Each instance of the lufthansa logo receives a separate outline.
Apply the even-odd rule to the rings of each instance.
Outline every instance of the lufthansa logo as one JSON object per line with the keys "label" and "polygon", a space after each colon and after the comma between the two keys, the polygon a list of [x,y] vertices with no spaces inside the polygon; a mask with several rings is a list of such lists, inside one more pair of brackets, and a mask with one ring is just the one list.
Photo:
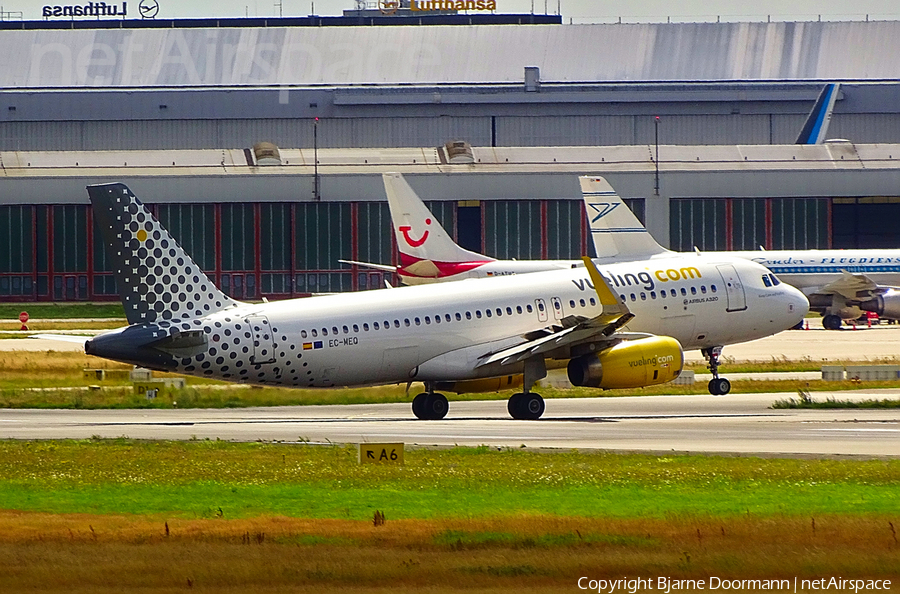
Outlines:
{"label": "lufthansa logo", "polygon": [[152,19],[156,17],[159,11],[159,5],[157,0],[141,0],[139,4],[139,12],[143,20],[144,19]]}
{"label": "lufthansa logo", "polygon": [[378,5],[380,12],[385,15],[390,15],[396,13],[400,5],[400,0],[379,0]]}

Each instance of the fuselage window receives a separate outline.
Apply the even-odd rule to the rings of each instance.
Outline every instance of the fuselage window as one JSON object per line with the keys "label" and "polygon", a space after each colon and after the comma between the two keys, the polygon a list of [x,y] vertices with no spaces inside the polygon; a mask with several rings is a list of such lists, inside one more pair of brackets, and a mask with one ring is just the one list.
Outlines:
{"label": "fuselage window", "polygon": [[476,310],[475,315],[478,319],[482,318],[482,314],[481,310]]}
{"label": "fuselage window", "polygon": [[492,318],[492,313],[490,309],[486,309],[485,312],[486,317],[490,318],[491,316]]}
{"label": "fuselage window", "polygon": [[348,326],[344,325],[342,328],[344,334],[348,334],[349,333],[349,329]]}
{"label": "fuselage window", "polygon": [[322,335],[324,336],[328,336],[328,332],[327,328],[323,328],[322,331]]}
{"label": "fuselage window", "polygon": [[693,295],[696,295],[697,293],[696,287],[693,286],[690,288],[692,296]]}
{"label": "fuselage window", "polygon": [[630,296],[632,302],[636,301],[636,296],[633,292]]}
{"label": "fuselage window", "polygon": [[317,337],[317,331],[316,329],[312,329],[311,332],[312,337]]}
{"label": "fuselage window", "polygon": [[[544,302],[540,302],[539,301],[538,306],[540,312],[544,312],[545,311],[545,307],[543,303]],[[529,307],[530,309],[530,306]]]}
{"label": "fuselage window", "polygon": [[681,294],[682,296],[686,296],[687,295],[687,291],[683,286],[681,289]]}
{"label": "fuselage window", "polygon": [[507,306],[506,311],[508,315],[512,315],[512,308]]}
{"label": "fuselage window", "polygon": [[579,303],[581,307],[585,307],[586,305],[586,303],[584,299],[580,299],[579,302]]}
{"label": "fuselage window", "polygon": [[414,319],[415,325],[419,326],[420,324],[421,326],[421,321],[419,317],[415,317]]}
{"label": "fuselage window", "polygon": [[576,306],[576,305],[574,300],[570,300],[570,307],[574,309]]}
{"label": "fuselage window", "polygon": [[701,285],[700,290],[702,294],[706,294],[707,292],[707,288],[705,285]]}
{"label": "fuselage window", "polygon": [[380,326],[378,322],[374,322],[373,325],[373,329],[375,330],[379,330],[380,328]]}
{"label": "fuselage window", "polygon": [[523,312],[522,308],[521,306],[517,306],[516,309],[517,314],[522,314]]}
{"label": "fuselage window", "polygon": [[498,317],[503,315],[502,310],[501,308],[496,308],[496,314]]}
{"label": "fuselage window", "polygon": [[589,301],[591,306],[595,306],[596,305],[596,301],[595,298],[591,297]]}
{"label": "fuselage window", "polygon": [[394,327],[396,328],[400,328],[400,321],[397,319],[395,319],[394,322]]}
{"label": "fuselage window", "polygon": [[[367,332],[369,331],[369,327],[368,323],[364,323],[363,325],[363,329],[366,333]],[[377,325],[376,328],[377,330]]]}
{"label": "fuselage window", "polygon": [[460,313],[458,312],[456,312],[455,315],[455,317],[457,321],[461,321],[462,317]]}
{"label": "fuselage window", "polygon": [[466,319],[470,320],[472,319],[472,315],[470,311],[466,311],[465,313]]}
{"label": "fuselage window", "polygon": [[439,314],[437,315],[436,315],[434,319],[435,319],[435,323],[437,324],[441,323],[441,315]]}
{"label": "fuselage window", "polygon": [[646,301],[647,297],[647,296],[645,292],[641,292],[640,294],[641,298],[642,301]]}
{"label": "fuselage window", "polygon": [[425,316],[424,320],[426,325],[430,325],[431,321],[430,316]]}
{"label": "fuselage window", "polygon": [[405,320],[404,318],[404,325],[407,327],[411,326],[410,325],[410,321],[407,317]]}
{"label": "fuselage window", "polygon": [[620,300],[621,302],[625,302],[626,301],[626,297],[623,293],[621,296],[620,294]]}
{"label": "fuselage window", "polygon": [[306,330],[301,330],[301,338],[307,338],[308,335]]}
{"label": "fuselage window", "polygon": [[651,291],[650,295],[651,299],[655,299],[654,300],[658,297],[657,296],[655,291]]}
{"label": "fuselage window", "polygon": [[554,300],[553,303],[554,307],[556,310],[560,310],[561,308],[561,302],[558,300]]}
{"label": "fuselage window", "polygon": [[527,314],[528,313],[533,313],[533,308],[531,304],[527,304],[526,307]]}
{"label": "fuselage window", "polygon": [[332,329],[333,335],[338,335],[339,332],[337,327],[335,325]]}
{"label": "fuselage window", "polygon": [[716,293],[717,290],[716,285],[712,285],[711,284],[710,289],[712,293]]}

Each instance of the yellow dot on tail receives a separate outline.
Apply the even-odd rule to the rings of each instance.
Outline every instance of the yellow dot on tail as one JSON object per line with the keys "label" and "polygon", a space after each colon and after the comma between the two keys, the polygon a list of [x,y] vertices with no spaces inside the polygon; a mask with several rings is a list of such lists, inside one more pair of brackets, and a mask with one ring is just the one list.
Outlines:
{"label": "yellow dot on tail", "polygon": [[144,242],[147,238],[147,233],[144,229],[140,229],[137,233],[137,237],[139,241]]}

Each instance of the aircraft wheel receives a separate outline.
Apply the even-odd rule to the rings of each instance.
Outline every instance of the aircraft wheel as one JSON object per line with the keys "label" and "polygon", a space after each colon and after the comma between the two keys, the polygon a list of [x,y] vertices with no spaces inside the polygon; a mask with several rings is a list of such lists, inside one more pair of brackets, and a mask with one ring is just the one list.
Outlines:
{"label": "aircraft wheel", "polygon": [[823,328],[830,330],[837,330],[841,329],[842,321],[841,317],[833,314],[830,314],[823,317]]}
{"label": "aircraft wheel", "polygon": [[710,394],[715,395],[726,395],[730,392],[731,386],[730,381],[725,378],[714,378],[709,382],[708,387]]}
{"label": "aircraft wheel", "polygon": [[449,409],[449,404],[444,394],[434,393],[433,394],[427,394],[422,406],[425,417],[430,420],[436,420],[443,419],[446,415]]}
{"label": "aircraft wheel", "polygon": [[507,408],[509,413],[512,418],[518,419],[519,417],[520,402],[524,394],[520,393],[516,393],[509,398]]}
{"label": "aircraft wheel", "polygon": [[533,393],[524,394],[519,406],[519,410],[522,415],[520,418],[527,420],[536,420],[540,418],[544,412],[545,408],[545,404],[543,399],[539,394]]}
{"label": "aircraft wheel", "polygon": [[424,404],[426,399],[428,395],[425,393],[421,393],[414,397],[412,404],[412,411],[415,416],[419,419],[426,419],[424,408]]}

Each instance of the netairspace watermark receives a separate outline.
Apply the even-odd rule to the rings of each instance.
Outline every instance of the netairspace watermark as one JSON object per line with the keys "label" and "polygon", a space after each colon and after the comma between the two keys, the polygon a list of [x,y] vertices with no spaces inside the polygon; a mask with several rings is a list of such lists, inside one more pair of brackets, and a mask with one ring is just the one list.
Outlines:
{"label": "netairspace watermark", "polygon": [[655,577],[625,577],[613,579],[582,577],[578,579],[577,589],[608,594],[633,594],[650,590],[668,594],[674,591],[688,590],[733,591],[731,590],[758,591],[811,592],[821,591],[852,592],[856,593],[891,589],[891,580],[877,579],[856,579],[834,576],[808,579],[795,577],[791,579],[732,579],[713,576],[705,579],[680,579],[659,576]]}

